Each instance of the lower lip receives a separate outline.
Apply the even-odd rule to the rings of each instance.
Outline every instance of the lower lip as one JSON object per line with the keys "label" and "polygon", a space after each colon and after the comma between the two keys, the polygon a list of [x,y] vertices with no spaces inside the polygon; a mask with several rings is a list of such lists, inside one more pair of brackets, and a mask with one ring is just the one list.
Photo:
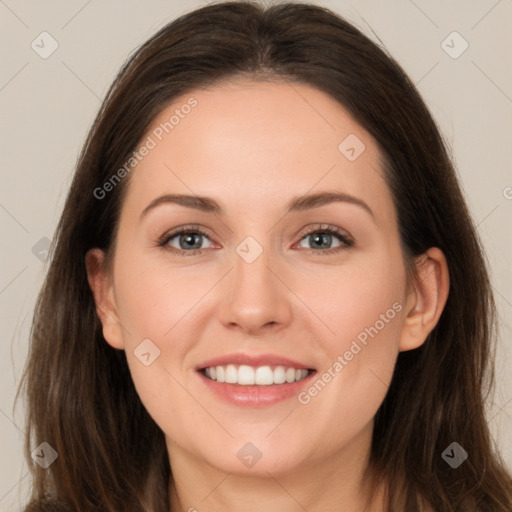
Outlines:
{"label": "lower lip", "polygon": [[311,371],[305,378],[300,381],[292,383],[276,384],[264,386],[250,385],[241,385],[217,382],[208,378],[200,372],[198,372],[199,376],[206,385],[214,394],[228,402],[237,406],[258,407],[262,407],[271,405],[298,395],[302,389],[309,384],[316,371]]}

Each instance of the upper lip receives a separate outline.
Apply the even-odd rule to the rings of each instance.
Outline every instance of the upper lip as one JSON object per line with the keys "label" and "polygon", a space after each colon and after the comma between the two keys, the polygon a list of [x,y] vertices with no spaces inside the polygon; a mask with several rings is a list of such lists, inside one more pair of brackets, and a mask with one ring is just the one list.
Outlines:
{"label": "upper lip", "polygon": [[299,369],[313,369],[310,365],[274,354],[264,354],[254,355],[239,353],[225,355],[210,359],[200,364],[195,368],[198,370],[202,370],[209,367],[220,366],[224,366],[230,364],[246,365],[256,367],[262,366],[279,365]]}

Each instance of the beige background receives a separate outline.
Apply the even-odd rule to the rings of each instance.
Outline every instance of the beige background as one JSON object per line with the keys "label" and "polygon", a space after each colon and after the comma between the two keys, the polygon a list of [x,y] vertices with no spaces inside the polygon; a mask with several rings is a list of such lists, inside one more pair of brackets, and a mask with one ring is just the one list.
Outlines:
{"label": "beige background", "polygon": [[[131,52],[170,20],[205,3],[205,1],[145,1],[83,0],[43,2],[16,0],[0,0],[0,106],[2,111],[0,214],[1,237],[0,296],[2,342],[0,346],[0,439],[2,454],[0,461],[0,510],[19,511],[27,491],[27,468],[22,458],[23,402],[13,412],[13,399],[27,352],[27,340],[34,301],[44,273],[45,237],[52,238],[77,158],[89,127],[115,74]],[[498,384],[494,402],[489,403],[489,421],[494,435],[508,466],[512,469],[512,343],[511,335],[512,289],[511,261],[512,177],[511,169],[512,69],[510,63],[512,4],[511,0],[436,1],[326,0],[317,2],[346,16],[374,40],[377,35],[418,86],[452,149],[466,196],[488,256],[501,319],[497,370]],[[44,60],[31,47],[31,43],[45,30],[59,43],[56,51]],[[457,58],[449,57],[441,43],[455,30],[470,46]],[[463,40],[451,37],[447,41],[452,53],[462,50]]]}

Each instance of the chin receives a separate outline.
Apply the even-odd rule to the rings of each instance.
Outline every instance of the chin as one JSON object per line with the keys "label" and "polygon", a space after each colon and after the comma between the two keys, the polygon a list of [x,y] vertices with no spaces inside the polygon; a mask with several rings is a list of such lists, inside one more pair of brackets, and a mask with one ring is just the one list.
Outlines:
{"label": "chin", "polygon": [[213,453],[208,453],[205,462],[217,469],[225,473],[229,473],[242,476],[260,476],[265,478],[269,477],[268,473],[274,475],[283,474],[294,471],[302,466],[304,462],[304,457],[298,455],[301,451],[291,446],[275,446],[269,441],[258,443],[258,441],[232,441],[231,446],[224,450]]}

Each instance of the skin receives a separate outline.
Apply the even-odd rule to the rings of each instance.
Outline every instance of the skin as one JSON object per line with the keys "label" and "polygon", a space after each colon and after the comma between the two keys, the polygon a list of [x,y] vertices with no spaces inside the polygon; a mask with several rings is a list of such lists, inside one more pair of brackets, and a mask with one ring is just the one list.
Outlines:
{"label": "skin", "polygon": [[[311,512],[330,510],[360,511],[366,494],[362,475],[368,458],[374,417],[385,396],[399,352],[419,347],[438,321],[448,295],[449,284],[446,260],[440,250],[432,247],[417,263],[418,278],[408,284],[400,246],[397,220],[391,194],[382,177],[378,147],[374,139],[331,97],[308,85],[240,80],[209,88],[192,91],[173,101],[155,120],[148,134],[193,96],[199,103],[131,172],[129,187],[122,208],[111,269],[105,266],[103,252],[95,248],[86,255],[87,271],[107,343],[125,352],[133,380],[145,408],[164,432],[174,480],[170,485],[172,510],[222,511],[297,511],[303,508]],[[194,368],[207,359],[235,352],[254,354],[271,353],[307,362],[321,374],[349,349],[353,340],[398,301],[402,309],[308,404],[302,404],[294,397],[263,408],[240,408],[211,395]],[[190,256],[175,255],[156,241],[175,228],[190,224],[200,225],[209,235],[198,239],[203,253]],[[294,197],[321,191],[341,191],[363,200],[373,210],[373,217],[359,206],[339,201],[306,211],[285,214],[285,206]],[[141,212],[156,198],[169,192],[213,197],[225,211],[218,215],[167,203],[154,208],[140,221]],[[321,223],[336,226],[352,237],[354,245],[334,254],[327,251],[344,243],[335,237],[324,247],[310,235]],[[143,365],[133,351],[147,337],[162,351],[150,366]],[[252,236],[264,251],[249,265],[235,250],[247,236]],[[351,133],[365,144],[365,150],[352,162],[337,147]],[[252,468],[245,467],[236,454],[248,441],[254,444],[263,456]],[[178,235],[169,242],[176,250],[191,251]],[[381,493],[371,510],[383,511]]]}

